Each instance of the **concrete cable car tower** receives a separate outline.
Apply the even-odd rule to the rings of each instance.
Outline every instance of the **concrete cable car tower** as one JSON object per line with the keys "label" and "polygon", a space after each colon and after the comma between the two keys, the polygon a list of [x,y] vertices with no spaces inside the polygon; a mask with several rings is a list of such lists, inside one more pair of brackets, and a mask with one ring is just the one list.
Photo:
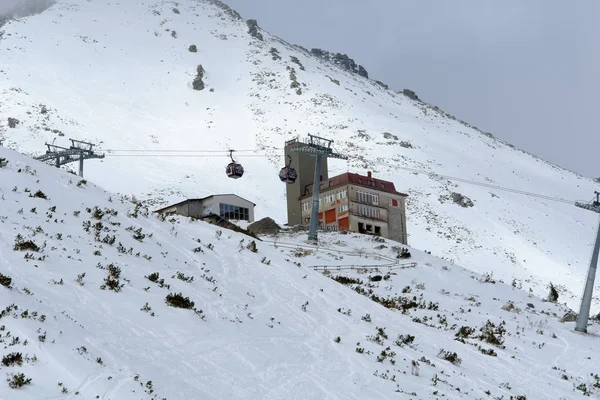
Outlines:
{"label": "concrete cable car tower", "polygon": [[316,244],[318,241],[317,233],[318,221],[319,201],[321,177],[321,165],[323,159],[334,158],[348,160],[349,157],[338,153],[335,153],[331,147],[333,140],[327,139],[317,136],[309,134],[309,138],[305,141],[301,142],[295,147],[290,148],[288,151],[304,153],[315,157],[315,164],[314,171],[312,205],[308,238],[309,242]]}

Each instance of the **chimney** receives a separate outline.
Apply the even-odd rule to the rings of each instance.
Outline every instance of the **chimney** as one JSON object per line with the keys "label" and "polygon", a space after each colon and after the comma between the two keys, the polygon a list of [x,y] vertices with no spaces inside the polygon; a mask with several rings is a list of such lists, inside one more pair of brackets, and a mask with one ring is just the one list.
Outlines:
{"label": "chimney", "polygon": [[367,174],[368,178],[372,178],[372,174],[371,171],[368,171],[368,176]]}

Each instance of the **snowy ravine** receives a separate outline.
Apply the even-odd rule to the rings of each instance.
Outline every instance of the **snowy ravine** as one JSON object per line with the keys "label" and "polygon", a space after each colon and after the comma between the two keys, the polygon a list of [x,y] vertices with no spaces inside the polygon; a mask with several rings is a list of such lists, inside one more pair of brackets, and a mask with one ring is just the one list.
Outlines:
{"label": "snowy ravine", "polygon": [[[408,247],[412,257],[397,259],[401,249],[395,242],[352,234],[324,234],[319,249],[305,245],[304,235],[285,234],[257,239],[203,222],[180,217],[163,220],[140,206],[74,176],[0,147],[0,358],[0,399],[182,399],[476,399],[574,399],[586,393],[600,399],[600,371],[597,352],[599,325],[592,321],[587,335],[573,332],[573,322],[559,322],[567,310],[563,305],[543,301],[525,292]],[[176,299],[185,309],[167,305],[167,299],[177,294]],[[347,265],[364,266],[357,269],[336,269]]]}
{"label": "snowy ravine", "polygon": [[[567,204],[440,178],[444,175],[571,200],[591,200],[598,183],[529,155],[432,107],[332,64],[257,27],[263,41],[251,35],[246,20],[216,0],[81,2],[60,0],[40,14],[9,21],[0,30],[0,134],[5,146],[33,156],[44,153],[46,142],[69,147],[69,138],[92,141],[107,158],[85,161],[85,178],[112,191],[154,201],[155,206],[187,197],[199,197],[216,193],[235,193],[256,203],[256,218],[269,216],[285,224],[285,188],[275,175],[282,166],[284,140],[310,133],[332,138],[336,149],[351,156],[350,161],[330,161],[330,175],[348,170],[394,181],[398,190],[409,194],[407,209],[409,244],[480,273],[488,272],[510,284],[516,278],[516,284],[543,297],[552,281],[571,308],[578,307],[599,215]],[[240,150],[235,155],[247,170],[243,178],[233,181],[225,176],[228,149]],[[202,90],[193,90],[199,64],[204,69]],[[593,312],[600,312],[600,285],[596,287]],[[163,150],[200,150],[206,153],[167,152]],[[425,171],[416,175],[401,168]]]}

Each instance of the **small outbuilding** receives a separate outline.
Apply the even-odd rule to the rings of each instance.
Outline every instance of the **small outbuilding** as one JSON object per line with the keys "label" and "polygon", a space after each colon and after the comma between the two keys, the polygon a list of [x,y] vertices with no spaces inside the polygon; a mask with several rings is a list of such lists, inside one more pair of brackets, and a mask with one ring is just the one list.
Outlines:
{"label": "small outbuilding", "polygon": [[157,210],[154,212],[165,216],[176,215],[199,218],[213,214],[219,215],[221,217],[230,220],[244,220],[250,222],[254,222],[254,209],[256,204],[234,194],[220,194],[198,199],[188,199],[172,205]]}

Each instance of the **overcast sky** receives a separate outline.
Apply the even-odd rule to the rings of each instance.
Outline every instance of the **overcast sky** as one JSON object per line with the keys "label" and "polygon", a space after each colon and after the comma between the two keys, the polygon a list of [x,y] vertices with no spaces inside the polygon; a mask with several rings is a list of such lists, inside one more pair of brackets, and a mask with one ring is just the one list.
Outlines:
{"label": "overcast sky", "polygon": [[0,20],[4,17],[13,15],[20,16],[27,15],[31,13],[36,13],[41,11],[51,4],[55,0],[0,0]]}
{"label": "overcast sky", "polygon": [[315,47],[346,53],[367,69],[371,78],[383,81],[395,90],[411,88],[424,100],[438,106],[457,117],[561,166],[591,177],[600,177],[600,129],[597,119],[600,102],[600,0],[559,1],[555,0],[373,0],[223,0],[247,19],[255,17],[262,28],[281,38],[309,49]]}

